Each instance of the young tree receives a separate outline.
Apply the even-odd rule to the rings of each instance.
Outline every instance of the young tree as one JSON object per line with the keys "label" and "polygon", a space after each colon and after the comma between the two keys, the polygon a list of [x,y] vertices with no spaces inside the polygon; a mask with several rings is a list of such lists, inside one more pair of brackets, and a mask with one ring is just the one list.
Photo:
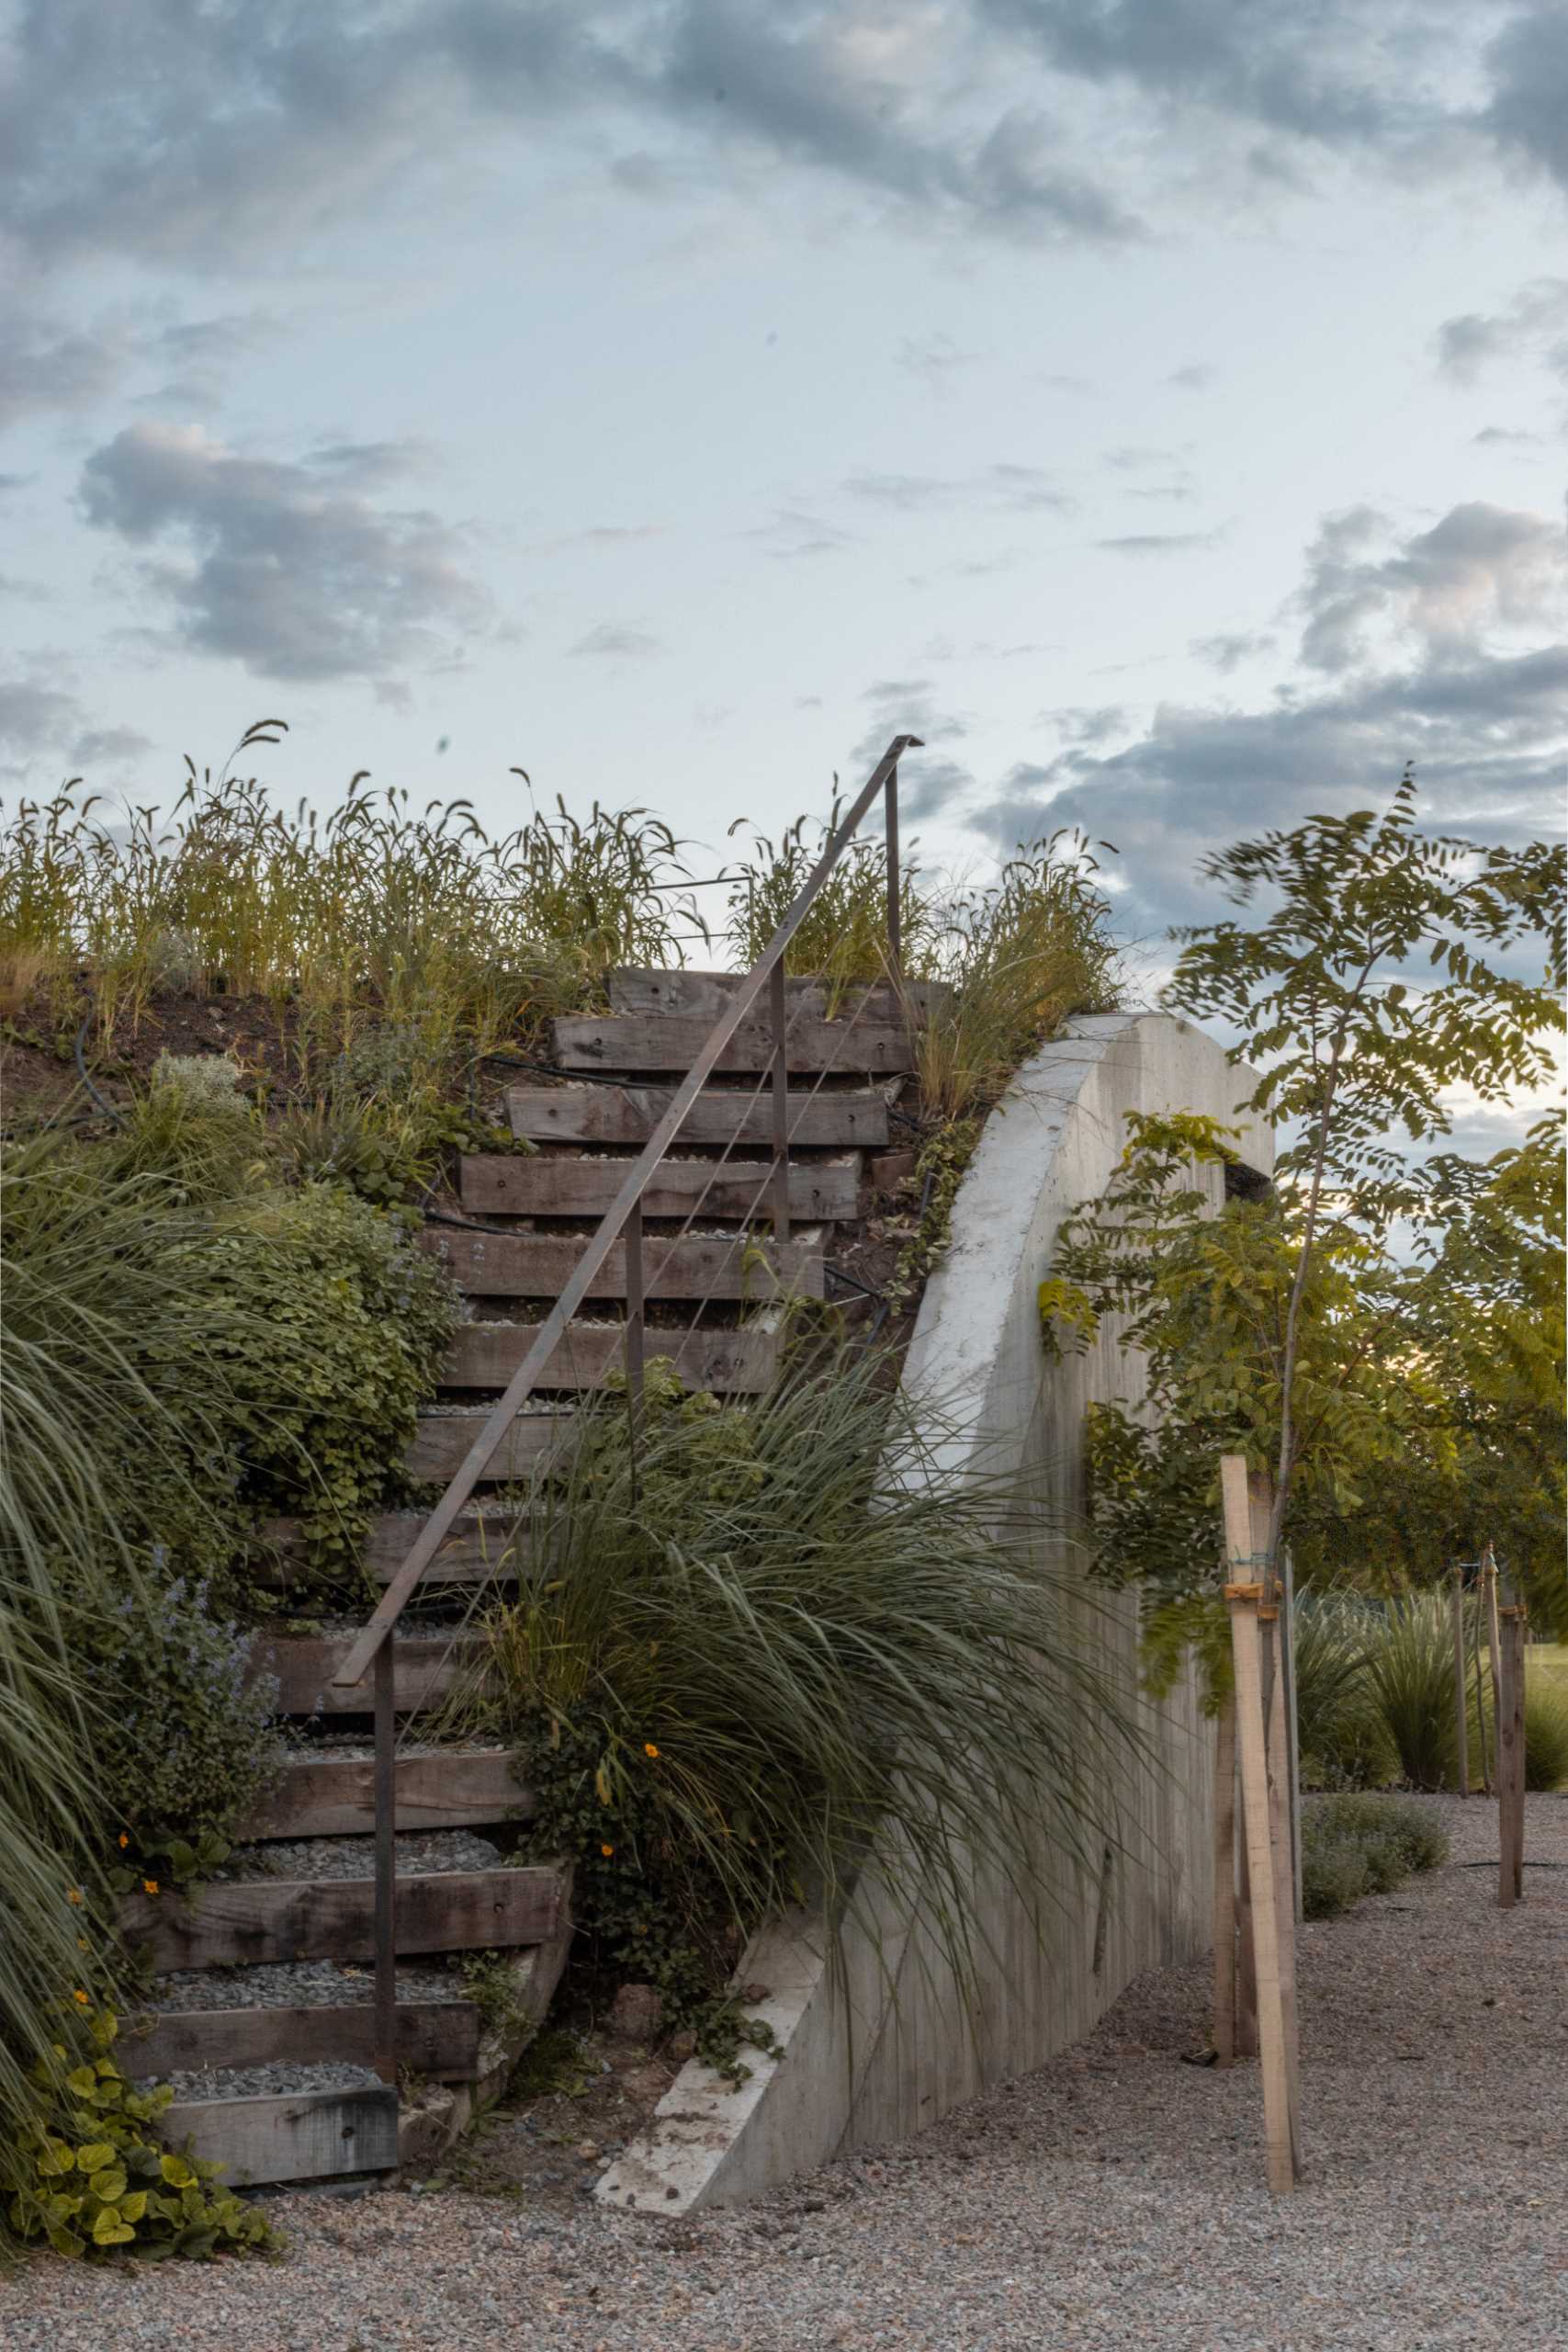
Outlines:
{"label": "young tree", "polygon": [[[1536,1158],[1483,1179],[1450,1155],[1413,1152],[1451,1132],[1454,1091],[1506,1103],[1551,1075],[1551,1032],[1562,1028],[1563,851],[1544,842],[1513,852],[1418,832],[1413,779],[1404,775],[1386,812],[1317,818],[1214,855],[1202,869],[1238,904],[1265,903],[1254,927],[1228,920],[1187,931],[1167,1000],[1174,1009],[1233,1027],[1233,1060],[1259,1066],[1248,1106],[1271,1117],[1281,1137],[1270,1200],[1233,1200],[1215,1220],[1190,1182],[1192,1162],[1231,1157],[1226,1132],[1203,1120],[1135,1121],[1122,1168],[1103,1204],[1087,1205],[1070,1224],[1041,1304],[1049,1326],[1083,1325],[1111,1308],[1127,1317],[1123,1340],[1146,1351],[1155,1426],[1111,1408],[1092,1418],[1091,1452],[1097,1530],[1111,1571],[1151,1578],[1174,1601],[1197,1592],[1211,1549],[1216,1455],[1238,1449],[1276,1474],[1268,1556],[1276,1556],[1288,1511],[1297,1542],[1370,1508],[1391,1459],[1417,1459],[1451,1497],[1461,1449],[1453,1419],[1461,1354],[1474,1395],[1486,1280],[1523,1186],[1541,1182]],[[1415,1259],[1392,1248],[1400,1220],[1417,1239]],[[1456,1319],[1463,1297],[1470,1297],[1462,1347]]]}

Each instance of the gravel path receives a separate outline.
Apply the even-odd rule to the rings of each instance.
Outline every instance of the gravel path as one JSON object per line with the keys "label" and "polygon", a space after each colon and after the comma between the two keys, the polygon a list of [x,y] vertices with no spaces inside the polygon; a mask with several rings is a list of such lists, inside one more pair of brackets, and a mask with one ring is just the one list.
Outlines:
{"label": "gravel path", "polygon": [[755,2208],[671,2223],[582,2210],[546,2219],[491,2198],[381,2192],[352,2203],[294,2196],[276,2203],[293,2246],[279,2264],[92,2271],[43,2262],[0,2279],[0,2343],[7,2352],[812,2352],[900,2346],[908,2352],[1425,2352],[1425,2347],[1568,2347],[1568,1798],[1529,1798],[1527,1852],[1527,1903],[1499,1914],[1491,1873],[1462,1865],[1495,1854],[1495,1812],[1482,1802],[1429,1799],[1455,1833],[1451,1865],[1302,1936],[1306,2184],[1292,2199],[1272,2206],[1262,2188],[1260,2093],[1255,2066],[1222,2075],[1179,2063],[1205,2040],[1206,1963],[1158,1972],[1136,1982],[1092,2039],[897,2151],[847,2161]]}

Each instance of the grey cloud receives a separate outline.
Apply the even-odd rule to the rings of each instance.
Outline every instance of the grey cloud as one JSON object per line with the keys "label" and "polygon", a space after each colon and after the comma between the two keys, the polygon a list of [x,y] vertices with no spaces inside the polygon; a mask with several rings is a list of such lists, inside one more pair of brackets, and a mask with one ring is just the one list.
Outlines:
{"label": "grey cloud", "polygon": [[916,679],[881,679],[867,688],[864,697],[871,713],[865,730],[853,748],[852,758],[865,768],[881,756],[894,734],[908,732],[918,736],[926,748],[911,757],[913,797],[908,805],[912,815],[929,814],[941,800],[972,781],[968,770],[946,754],[945,747],[964,740],[970,732],[970,718],[938,701],[931,680]]}
{"label": "grey cloud", "polygon": [[256,675],[285,680],[371,677],[427,662],[449,650],[452,632],[479,628],[487,617],[487,599],[462,567],[466,550],[462,536],[427,510],[381,510],[320,476],[310,466],[240,457],[192,428],[148,423],[127,428],[86,460],[80,492],[87,522],[138,548],[175,539],[189,547],[189,558],[149,559],[142,578],[169,608],[178,639],[195,650],[237,660]]}
{"label": "grey cloud", "polygon": [[1041,469],[1010,462],[995,462],[964,478],[859,472],[848,478],[842,486],[847,494],[862,502],[914,513],[961,505],[980,505],[1012,512],[1044,511],[1073,512],[1077,502]]}
{"label": "grey cloud", "polygon": [[86,731],[72,745],[69,757],[73,765],[85,770],[107,762],[136,759],[154,749],[152,741],[133,729],[122,726]]}
{"label": "grey cloud", "polygon": [[660,639],[644,628],[629,624],[600,623],[570,649],[573,656],[622,660],[649,658],[663,650]]}
{"label": "grey cloud", "polygon": [[963,351],[950,335],[940,333],[921,338],[904,337],[895,356],[897,364],[934,390],[943,388],[954,376],[974,364],[975,355]]}
{"label": "grey cloud", "polygon": [[1217,543],[1220,535],[1216,531],[1161,534],[1128,534],[1101,537],[1094,543],[1102,550],[1135,557],[1158,556],[1186,552],[1212,547]]}
{"label": "grey cloud", "polygon": [[1506,308],[1495,313],[1467,312],[1442,321],[1435,338],[1439,371],[1457,383],[1472,384],[1493,361],[1530,355],[1559,373],[1568,374],[1568,343],[1559,347],[1552,339],[1568,335],[1568,279],[1543,277],[1522,287]]}
{"label": "grey cloud", "polygon": [[1145,934],[1212,911],[1212,894],[1195,877],[1203,853],[1268,825],[1294,823],[1312,809],[1343,813],[1385,797],[1408,758],[1416,762],[1427,821],[1505,839],[1556,825],[1568,740],[1568,646],[1513,658],[1427,664],[1308,697],[1281,693],[1270,706],[1239,712],[1174,704],[1161,707],[1143,738],[1104,757],[1078,745],[1008,775],[968,820],[998,847],[1056,823],[1077,823],[1117,841],[1132,891],[1124,911],[1132,930]]}
{"label": "grey cloud", "polygon": [[15,677],[0,680],[0,751],[14,755],[28,755],[64,742],[80,726],[80,707],[75,696],[57,687],[47,686],[34,680]]}
{"label": "grey cloud", "polygon": [[[1283,186],[1300,182],[1299,157],[1323,147],[1404,169],[1466,171],[1491,146],[1562,175],[1568,27],[1554,7],[1527,10],[1482,51],[1490,10],[1479,0],[1438,12],[1416,0],[1314,0],[1306,10],[1198,0],[953,0],[905,24],[897,9],[800,0],[772,9],[729,0],[344,0],[313,11],[282,0],[17,0],[0,125],[9,179],[3,222],[17,251],[39,268],[115,251],[157,266],[269,269],[337,218],[361,213],[440,159],[522,145],[540,126],[587,125],[598,144],[627,139],[604,167],[645,200],[700,175],[658,151],[660,132],[695,130],[703,154],[792,162],[927,217],[1044,241],[1114,245],[1149,233],[1123,190],[1147,154],[1213,144],[1216,121],[1235,126],[1238,164]],[[1114,87],[1128,112],[1127,154],[1109,163],[1080,119],[1083,84]]]}
{"label": "grey cloud", "polygon": [[1484,626],[1529,624],[1548,613],[1568,582],[1568,543],[1561,527],[1536,514],[1472,501],[1454,508],[1429,530],[1408,537],[1393,555],[1373,558],[1367,552],[1386,532],[1386,522],[1372,509],[1359,506],[1326,519],[1308,556],[1306,582],[1298,600],[1306,615],[1300,656],[1309,666],[1328,673],[1345,671],[1367,656],[1373,624],[1383,620],[1436,646],[1455,648],[1472,642]]}
{"label": "grey cloud", "polygon": [[805,509],[793,506],[778,509],[769,523],[753,528],[745,535],[762,543],[767,552],[777,560],[789,560],[839,553],[855,543],[853,535]]}
{"label": "grey cloud", "polygon": [[0,342],[0,429],[6,429],[32,413],[90,407],[110,393],[124,373],[130,353],[123,333],[94,327],[72,328],[12,311]]}
{"label": "grey cloud", "polygon": [[1514,17],[1491,43],[1486,58],[1493,75],[1493,96],[1483,120],[1502,146],[1528,160],[1568,189],[1568,16],[1554,3]]}
{"label": "grey cloud", "polygon": [[1224,673],[1232,673],[1246,660],[1273,650],[1278,640],[1269,633],[1231,632],[1213,635],[1190,640],[1189,650],[1201,660]]}
{"label": "grey cloud", "polygon": [[1215,379],[1217,371],[1213,366],[1204,363],[1185,366],[1169,373],[1165,381],[1173,388],[1197,391],[1206,389]]}
{"label": "grey cloud", "polygon": [[1540,436],[1530,432],[1488,425],[1471,436],[1476,446],[1490,447],[1508,445],[1520,446],[1540,446]]}

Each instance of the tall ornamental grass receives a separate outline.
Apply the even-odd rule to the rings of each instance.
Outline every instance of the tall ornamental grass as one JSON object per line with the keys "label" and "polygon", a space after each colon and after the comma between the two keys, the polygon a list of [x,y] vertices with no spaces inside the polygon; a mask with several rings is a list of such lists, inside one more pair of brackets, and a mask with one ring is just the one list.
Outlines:
{"label": "tall ornamental grass", "polygon": [[[1081,835],[1058,833],[1019,848],[991,884],[963,888],[923,879],[912,864],[900,872],[900,969],[908,981],[936,983],[917,1034],[915,1059],[923,1112],[933,1121],[953,1123],[989,1104],[1027,1054],[1073,1012],[1107,1010],[1115,1002],[1119,967],[1107,899],[1096,881],[1097,865]],[[874,830],[851,844],[785,952],[788,971],[822,978],[830,1008],[852,985],[886,977],[886,846]],[[758,834],[751,856],[736,864],[729,902],[729,936],[743,964],[759,956],[831,835],[833,819],[809,842],[804,818],[775,842]]]}
{"label": "tall ornamental grass", "polygon": [[[0,835],[0,996],[10,1012],[40,982],[73,1004],[73,975],[86,971],[103,1042],[139,1020],[155,993],[175,988],[262,996],[294,1009],[299,1039],[335,1050],[367,1020],[414,1027],[435,1056],[460,1043],[474,1051],[535,1030],[552,1013],[591,1002],[605,970],[619,963],[679,963],[694,922],[677,839],[644,810],[529,813],[504,834],[490,835],[464,798],[413,807],[406,792],[373,789],[366,774],[352,778],[343,802],[323,817],[302,801],[290,812],[256,777],[196,770],[187,759],[187,779],[172,810],[118,808],[69,786],[49,802],[21,801]],[[233,756],[276,745],[281,721],[251,728]]]}
{"label": "tall ornamental grass", "polygon": [[488,1619],[489,1721],[520,1741],[551,1820],[576,1825],[580,1910],[589,1923],[624,1900],[626,1874],[673,1887],[696,1936],[716,1917],[736,1941],[766,1914],[802,1898],[820,1903],[830,1920],[870,1916],[859,1877],[870,1849],[898,1896],[928,1906],[950,1961],[966,1981],[973,1968],[972,1886],[976,1871],[996,1871],[1032,1905],[1039,1902],[1038,1858],[1045,1848],[1098,1866],[1113,1827],[1112,1782],[1144,1765],[1129,1676],[1117,1677],[1110,1626],[1075,1573],[1047,1557],[1039,1518],[1015,1480],[958,1474],[945,1465],[963,1433],[953,1418],[894,1388],[878,1354],[843,1351],[798,1358],[773,1394],[754,1406],[722,1405],[654,1380],[635,1443],[627,1445],[625,1399],[590,1418],[568,1476],[535,1493],[519,1593]]}

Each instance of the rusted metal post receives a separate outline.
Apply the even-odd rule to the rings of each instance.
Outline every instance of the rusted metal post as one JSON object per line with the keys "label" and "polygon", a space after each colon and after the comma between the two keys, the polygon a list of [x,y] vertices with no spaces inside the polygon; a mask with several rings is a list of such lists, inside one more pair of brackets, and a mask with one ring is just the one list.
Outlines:
{"label": "rusted metal post", "polygon": [[896,763],[887,778],[885,792],[886,820],[888,963],[889,976],[896,985],[902,980],[899,830],[897,793],[897,772]]}
{"label": "rusted metal post", "polygon": [[788,1086],[786,993],[784,960],[781,956],[770,977],[770,1006],[773,1049],[773,1208],[775,1240],[781,1245],[788,1241],[790,1227],[789,1197],[789,1094]]}
{"label": "rusted metal post", "polygon": [[645,1352],[645,1295],[642,1207],[640,1198],[628,1212],[624,1228],[626,1281],[626,1366],[628,1403],[634,1429],[637,1423],[643,1400]]}
{"label": "rusted metal post", "polygon": [[376,1652],[373,1688],[374,1724],[375,1882],[374,2020],[375,2064],[383,2080],[394,2085],[397,2077],[396,1785],[394,1637],[389,1631]]}

